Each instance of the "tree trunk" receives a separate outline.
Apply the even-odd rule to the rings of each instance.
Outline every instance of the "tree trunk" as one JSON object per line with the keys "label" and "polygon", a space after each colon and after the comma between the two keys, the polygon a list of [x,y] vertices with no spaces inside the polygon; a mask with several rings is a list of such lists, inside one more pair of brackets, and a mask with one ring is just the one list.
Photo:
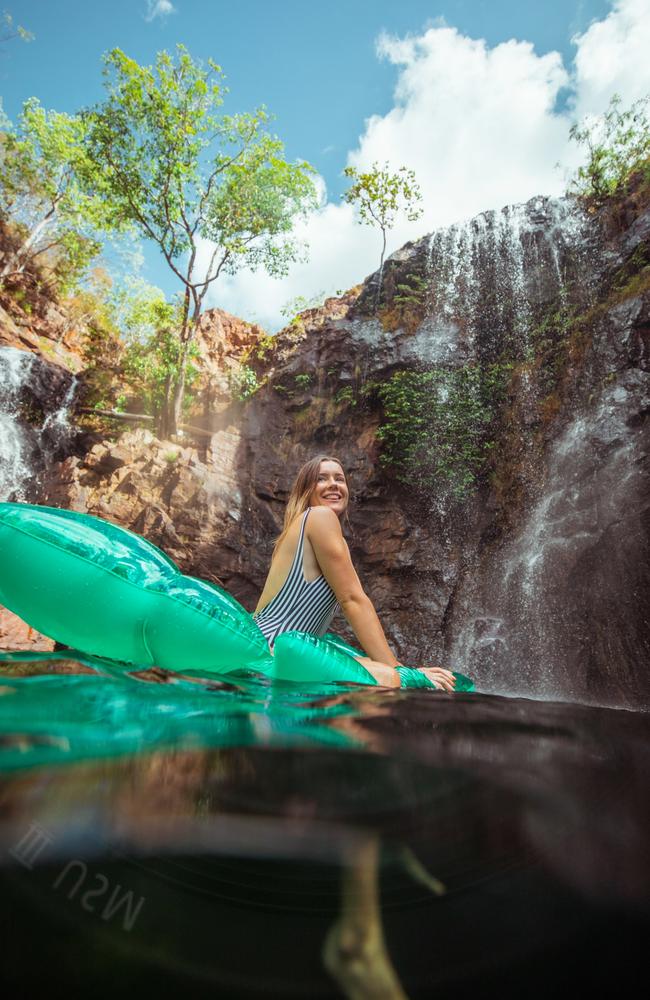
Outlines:
{"label": "tree trunk", "polygon": [[180,361],[177,375],[174,381],[173,390],[171,396],[170,415],[173,426],[173,432],[175,432],[181,420],[185,386],[185,382],[187,366],[187,355],[190,341],[189,340],[182,344]]}
{"label": "tree trunk", "polygon": [[151,415],[132,413],[126,413],[121,411],[102,409],[98,409],[91,407],[80,407],[76,412],[107,417],[120,421],[135,422],[151,422],[155,419]]}
{"label": "tree trunk", "polygon": [[375,297],[374,310],[375,314],[378,309],[381,291],[384,259],[386,247],[386,231],[382,228],[383,243],[382,248],[379,272],[378,285]]}
{"label": "tree trunk", "polygon": [[48,212],[36,225],[28,235],[21,245],[14,253],[9,255],[0,273],[0,277],[4,278],[13,273],[21,273],[24,269],[24,263],[19,265],[20,261],[27,257],[30,249],[50,224],[56,212],[58,202],[61,198],[56,198]]}
{"label": "tree trunk", "polygon": [[175,433],[181,421],[189,349],[197,330],[200,317],[201,301],[195,299],[195,305],[191,319],[189,317],[189,292],[186,292],[183,320],[181,331],[181,351],[178,372],[174,381],[171,410],[171,422]]}
{"label": "tree trunk", "polygon": [[173,417],[173,386],[171,376],[168,374],[165,385],[164,397],[157,418],[157,434],[160,439],[168,439],[176,432],[176,428]]}

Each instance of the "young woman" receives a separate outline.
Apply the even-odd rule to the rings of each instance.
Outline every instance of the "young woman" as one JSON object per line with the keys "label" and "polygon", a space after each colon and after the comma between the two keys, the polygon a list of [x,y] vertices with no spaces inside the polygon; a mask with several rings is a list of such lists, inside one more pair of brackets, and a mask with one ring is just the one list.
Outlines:
{"label": "young woman", "polygon": [[[276,542],[267,579],[254,614],[255,621],[268,640],[271,650],[276,637],[283,632],[297,630],[322,635],[327,631],[336,610],[340,607],[367,656],[356,658],[375,678],[380,686],[399,687],[407,673],[396,670],[403,667],[391,650],[372,602],[365,593],[352,563],[348,546],[343,536],[340,521],[346,515],[350,495],[341,462],[332,456],[318,456],[305,464],[299,472],[288,500],[282,532]],[[432,685],[447,691],[453,691],[455,680],[453,673],[438,667],[420,670]]]}

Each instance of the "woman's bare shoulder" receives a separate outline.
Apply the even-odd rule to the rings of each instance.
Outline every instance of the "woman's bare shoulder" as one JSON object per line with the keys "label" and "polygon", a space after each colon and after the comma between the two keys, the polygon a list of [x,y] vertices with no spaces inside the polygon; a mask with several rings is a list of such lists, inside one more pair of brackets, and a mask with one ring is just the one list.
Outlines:
{"label": "woman's bare shoulder", "polygon": [[316,540],[335,537],[343,538],[339,519],[336,513],[328,507],[324,506],[310,507],[310,513],[307,519],[307,534],[310,539],[314,538]]}
{"label": "woman's bare shoulder", "polygon": [[328,526],[338,525],[340,527],[339,519],[336,513],[328,506],[320,506],[311,507],[309,517],[307,523]]}

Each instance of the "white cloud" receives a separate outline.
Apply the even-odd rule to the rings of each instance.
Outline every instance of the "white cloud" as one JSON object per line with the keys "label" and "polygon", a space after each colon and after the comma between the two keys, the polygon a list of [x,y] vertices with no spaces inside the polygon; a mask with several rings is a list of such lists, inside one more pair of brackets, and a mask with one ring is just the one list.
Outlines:
{"label": "white cloud", "polygon": [[[349,153],[347,162],[366,169],[374,160],[414,169],[422,190],[424,213],[417,223],[400,222],[390,234],[388,252],[427,232],[491,208],[525,200],[536,194],[561,194],[566,180],[554,165],[559,161],[572,170],[582,155],[567,136],[575,117],[604,110],[614,92],[620,92],[625,105],[650,89],[650,23],[647,0],[617,0],[608,16],[572,40],[577,48],[573,65],[567,70],[559,53],[537,54],[530,42],[511,40],[490,48],[484,40],[472,39],[443,24],[429,28],[420,35],[399,39],[384,34],[377,40],[377,54],[398,68],[393,107],[387,114],[368,117],[357,148]],[[278,282],[262,274],[240,274],[218,285],[209,302],[275,330],[284,323],[278,309],[296,295],[310,296],[323,289],[348,288],[378,267],[380,247],[379,232],[357,225],[349,206],[329,202],[320,208],[296,233],[311,244],[311,262],[294,267],[289,277]],[[560,112],[557,100],[570,89],[570,100]]]}
{"label": "white cloud", "polygon": [[509,41],[490,49],[484,41],[463,37],[454,28],[432,28],[419,38],[402,40],[381,36],[377,52],[400,68],[393,109],[384,116],[369,118],[358,149],[351,154],[349,161],[360,168],[375,160],[388,160],[395,169],[402,163],[416,172],[423,193],[425,212],[416,229],[422,232],[508,201],[518,201],[542,190],[557,190],[560,182],[545,151],[560,144],[567,130],[564,121],[552,112],[559,90],[570,81],[557,52],[537,57],[530,42]]}
{"label": "white cloud", "polygon": [[145,20],[150,22],[159,17],[163,19],[173,13],[177,12],[171,1],[172,0],[147,0],[147,12],[145,16]]}
{"label": "white cloud", "polygon": [[[287,323],[280,310],[291,300],[299,296],[311,297],[323,291],[332,295],[336,290],[345,291],[379,265],[381,242],[377,233],[355,224],[353,209],[349,205],[329,203],[295,227],[295,238],[309,243],[312,247],[309,262],[294,265],[289,278],[275,280],[262,273],[240,272],[234,276],[221,276],[208,304],[223,308],[250,321],[259,323],[270,330],[276,330]],[[203,244],[201,259],[207,261],[209,245]],[[357,261],[373,263],[363,263],[360,270]]]}
{"label": "white cloud", "polygon": [[613,94],[619,92],[627,105],[650,91],[650,3],[646,0],[617,0],[608,16],[604,20],[592,23],[588,30],[572,40],[577,47],[575,62],[575,84],[576,90],[575,115],[580,118],[587,114],[601,114]]}

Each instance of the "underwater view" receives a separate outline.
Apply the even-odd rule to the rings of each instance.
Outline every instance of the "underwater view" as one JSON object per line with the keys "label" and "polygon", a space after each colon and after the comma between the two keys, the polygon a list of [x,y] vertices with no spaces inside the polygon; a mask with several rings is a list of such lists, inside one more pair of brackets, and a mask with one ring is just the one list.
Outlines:
{"label": "underwater view", "polygon": [[25,0],[0,14],[0,860],[4,952],[0,981],[10,996],[174,996],[369,1000],[584,997],[641,993],[650,923],[650,121],[650,17],[642,0],[548,0],[543,10],[502,0],[319,5],[116,0],[111,5]]}
{"label": "underwater view", "polygon": [[54,981],[79,990],[90,982],[97,994],[148,986],[207,994],[217,988],[233,996],[412,996],[515,995],[523,986],[532,997],[578,982],[586,992],[640,977],[648,926],[648,725],[647,714],[473,693],[390,692],[337,683],[314,686],[259,680],[184,680],[152,670],[135,672],[81,654],[2,654],[2,806],[3,894],[8,920],[4,974],[10,982],[37,983],[45,966]]}

